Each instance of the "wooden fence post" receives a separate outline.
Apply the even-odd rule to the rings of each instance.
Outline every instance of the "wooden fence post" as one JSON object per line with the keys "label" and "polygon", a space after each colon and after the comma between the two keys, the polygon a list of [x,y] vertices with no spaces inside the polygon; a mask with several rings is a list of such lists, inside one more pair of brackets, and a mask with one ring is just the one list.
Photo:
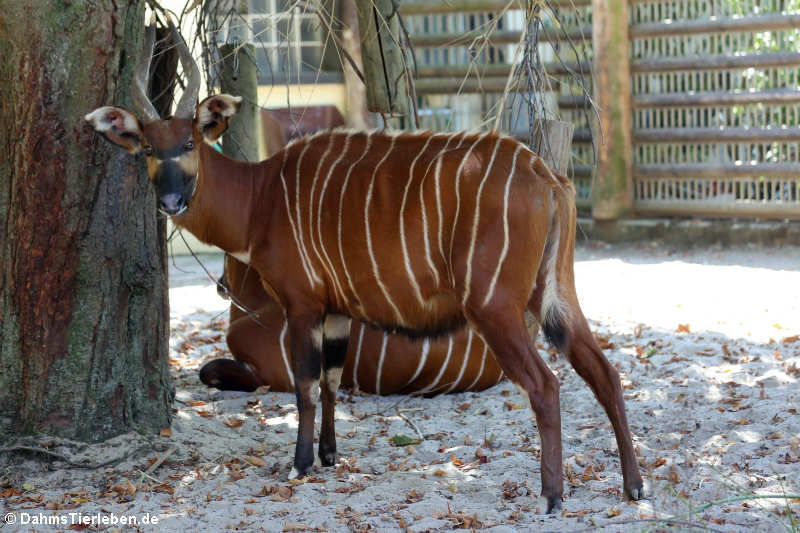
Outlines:
{"label": "wooden fence post", "polygon": [[395,11],[392,0],[357,0],[358,16],[362,56],[367,96],[368,111],[379,112],[392,116],[407,116],[409,109],[407,81],[402,48],[399,46],[400,26],[398,18],[400,14]]}
{"label": "wooden fence post", "polygon": [[628,0],[592,0],[594,67],[594,99],[599,108],[600,120],[596,128],[597,172],[592,188],[592,216],[599,221],[613,221],[631,212],[633,208],[632,153],[631,81],[629,56],[628,11]]}
{"label": "wooden fence post", "polygon": [[222,143],[224,153],[233,158],[245,161],[258,161],[267,155],[261,153],[262,138],[260,114],[260,109],[257,104],[258,98],[257,92],[258,84],[257,76],[258,70],[255,60],[255,51],[254,46],[250,44],[233,43],[221,46],[222,66],[220,80],[222,92],[242,97],[242,102],[239,110],[232,118]]}

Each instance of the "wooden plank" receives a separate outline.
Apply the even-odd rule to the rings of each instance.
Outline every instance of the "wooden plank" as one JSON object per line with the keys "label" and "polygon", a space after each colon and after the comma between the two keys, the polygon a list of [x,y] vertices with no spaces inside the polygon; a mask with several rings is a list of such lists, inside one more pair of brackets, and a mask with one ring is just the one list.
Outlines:
{"label": "wooden plank", "polygon": [[[592,137],[591,130],[587,129],[576,129],[573,131],[572,140],[573,144],[587,144],[592,142]],[[512,133],[512,136],[518,140],[527,142],[529,137],[529,131],[517,131]]]}
{"label": "wooden plank", "polygon": [[651,23],[644,23],[631,25],[629,30],[631,38],[646,38],[670,35],[689,35],[707,33],[766,31],[774,31],[788,29],[795,29],[800,27],[800,14],[773,14],[775,15],[724,17],[719,17],[704,19],[666,21]]}
{"label": "wooden plank", "polygon": [[761,54],[751,54],[738,56],[724,55],[714,55],[679,57],[670,57],[635,60],[631,62],[631,70],[638,73],[647,72],[660,72],[690,70],[714,70],[748,68],[793,67],[800,67],[800,53],[792,52],[773,52]]}
{"label": "wooden plank", "polygon": [[[417,78],[436,78],[445,77],[464,78],[478,74],[482,77],[508,77],[511,71],[512,65],[506,64],[476,64],[471,66],[467,65],[444,65],[420,67],[417,71]],[[573,73],[580,73],[586,76],[592,75],[590,62],[567,62],[561,63],[555,62],[544,65],[546,73],[552,75],[565,75]]]}
{"label": "wooden plank", "polygon": [[[522,31],[495,31],[487,34],[485,31],[475,30],[467,32],[418,35],[411,35],[411,43],[415,48],[468,46],[475,42],[487,41],[493,45],[502,44],[518,44],[522,38]],[[592,33],[591,26],[560,29],[546,26],[539,35],[539,42],[557,42],[570,40],[574,42],[591,39]]]}
{"label": "wooden plank", "polygon": [[633,99],[634,108],[650,107],[711,106],[741,105],[762,103],[767,104],[790,104],[800,102],[800,90],[788,89],[777,89],[779,90],[755,91],[715,92],[693,92],[648,94],[636,95]]}
{"label": "wooden plank", "polygon": [[[401,15],[425,15],[470,12],[500,12],[506,9],[525,9],[525,3],[518,0],[404,0],[398,3]],[[550,0],[549,4],[554,8],[584,7],[591,4],[591,0]]]}
{"label": "wooden plank", "polygon": [[692,177],[701,178],[725,178],[737,176],[762,176],[796,178],[800,177],[800,163],[767,163],[737,164],[729,163],[725,164],[705,163],[685,163],[681,164],[658,164],[636,165],[634,169],[635,178],[640,179],[680,178]]}
{"label": "wooden plank", "polygon": [[633,131],[633,139],[635,143],[728,143],[749,142],[753,143],[786,142],[800,142],[800,127],[774,128],[745,128],[733,127],[731,128],[679,128],[657,129],[641,129]]}
{"label": "wooden plank", "polygon": [[504,92],[508,77],[464,78],[449,77],[451,78],[432,78],[420,79],[415,82],[416,95],[474,93],[500,93]]}
{"label": "wooden plank", "polygon": [[792,202],[760,201],[743,200],[728,202],[722,201],[718,202],[706,201],[681,201],[635,200],[635,212],[640,215],[677,216],[691,216],[695,215],[730,217],[741,216],[771,219],[781,218],[796,219],[800,218],[800,203]]}

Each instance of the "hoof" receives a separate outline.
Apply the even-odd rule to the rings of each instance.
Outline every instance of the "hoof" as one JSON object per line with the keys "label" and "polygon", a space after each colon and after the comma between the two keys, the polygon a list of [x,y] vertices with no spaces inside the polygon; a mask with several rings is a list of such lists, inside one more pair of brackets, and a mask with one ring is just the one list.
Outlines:
{"label": "hoof", "polygon": [[637,501],[646,498],[642,482],[639,483],[625,489],[625,493],[628,499],[632,501]]}
{"label": "hoof", "polygon": [[302,472],[298,471],[296,467],[293,467],[288,477],[288,480],[300,479],[308,475],[308,469],[307,469],[303,471]]}
{"label": "hoof", "polygon": [[562,510],[562,502],[560,497],[555,498],[551,498],[547,497],[547,507],[546,514],[561,514]]}
{"label": "hoof", "polygon": [[322,466],[328,467],[336,465],[337,459],[337,454],[335,450],[333,451],[324,452],[320,451],[319,456]]}

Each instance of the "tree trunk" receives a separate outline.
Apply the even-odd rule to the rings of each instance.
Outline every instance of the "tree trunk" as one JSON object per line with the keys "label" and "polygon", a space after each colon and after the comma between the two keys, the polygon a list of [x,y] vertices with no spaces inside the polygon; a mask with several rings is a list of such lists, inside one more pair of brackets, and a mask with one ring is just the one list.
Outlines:
{"label": "tree trunk", "polygon": [[156,219],[155,202],[141,156],[133,157],[101,139],[82,117],[100,105],[119,104],[131,107],[128,92],[142,33],[144,1],[21,2],[0,0],[0,80],[0,196],[0,443],[22,435],[50,435],[94,442],[131,430],[153,432],[170,424],[171,387],[167,362],[168,321],[164,219]]}
{"label": "tree trunk", "polygon": [[[342,67],[347,93],[347,111],[345,119],[348,127],[361,130],[375,127],[375,120],[368,114],[366,99],[366,87],[350,63],[346,60],[342,60]],[[342,36],[341,40],[344,48],[350,55],[362,73],[364,71],[361,53],[360,36],[358,21],[358,12],[355,0],[343,0],[341,7],[341,15],[343,26]]]}

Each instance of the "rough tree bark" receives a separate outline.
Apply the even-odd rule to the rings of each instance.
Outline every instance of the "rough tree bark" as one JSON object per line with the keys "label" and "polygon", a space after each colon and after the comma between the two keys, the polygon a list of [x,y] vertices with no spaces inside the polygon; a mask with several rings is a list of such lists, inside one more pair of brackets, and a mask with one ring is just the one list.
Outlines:
{"label": "rough tree bark", "polygon": [[167,362],[168,320],[164,221],[156,218],[154,195],[148,182],[141,157],[133,157],[106,143],[87,126],[82,117],[99,105],[129,104],[128,91],[142,36],[144,1],[21,2],[0,0],[0,152],[0,443],[22,435],[52,435],[94,442],[131,430],[153,432],[170,424],[171,387]]}

